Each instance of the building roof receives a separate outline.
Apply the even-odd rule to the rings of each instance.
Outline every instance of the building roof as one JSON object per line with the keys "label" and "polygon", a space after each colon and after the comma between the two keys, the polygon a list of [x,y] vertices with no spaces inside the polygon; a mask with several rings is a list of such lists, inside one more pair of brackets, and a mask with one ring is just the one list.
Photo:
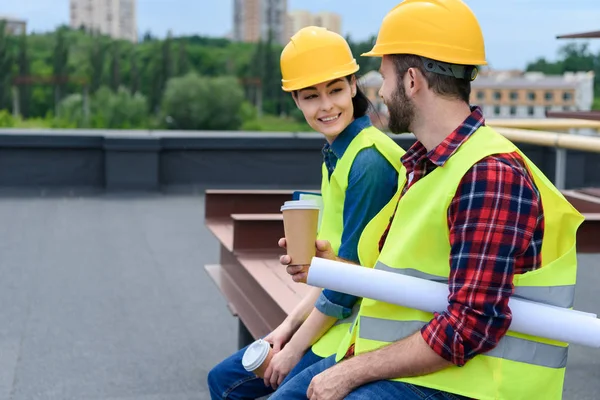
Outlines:
{"label": "building roof", "polygon": [[593,72],[573,73],[567,73],[563,75],[547,75],[535,72],[533,73],[529,72],[519,76],[510,75],[508,76],[499,75],[495,76],[479,76],[472,84],[472,88],[487,88],[510,89],[575,89],[582,80],[593,80],[594,76]]}
{"label": "building roof", "polygon": [[12,15],[0,13],[0,20],[9,21],[11,22],[26,23],[26,20]]}
{"label": "building roof", "polygon": [[[563,75],[547,75],[538,72],[494,71],[479,76],[472,83],[473,88],[523,89],[575,89],[582,80],[593,80],[594,76],[593,72],[566,73]],[[383,82],[382,76],[378,71],[372,70],[363,75],[358,81],[363,88],[379,88]]]}
{"label": "building roof", "polygon": [[[219,244],[203,225],[203,195],[112,195],[91,196],[4,197],[0,203],[0,215],[8,229],[1,230],[2,254],[0,288],[1,320],[0,339],[2,382],[0,393],[15,393],[14,399],[79,399],[102,398],[136,400],[210,398],[205,379],[198,378],[236,348],[237,320],[230,315],[225,301],[206,274],[202,265],[218,262]],[[565,382],[565,398],[595,399],[600,391],[598,375],[600,350],[571,344],[567,365],[568,373]],[[575,309],[599,314],[600,308],[596,295],[600,280],[598,270],[600,256],[596,254],[577,254],[579,263]]]}

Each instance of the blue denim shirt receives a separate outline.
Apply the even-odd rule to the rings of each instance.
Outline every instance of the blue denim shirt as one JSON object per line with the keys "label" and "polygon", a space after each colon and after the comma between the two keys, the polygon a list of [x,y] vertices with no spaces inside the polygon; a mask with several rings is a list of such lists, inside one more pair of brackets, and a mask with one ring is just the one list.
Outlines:
{"label": "blue denim shirt", "polygon": [[[358,153],[350,169],[345,197],[343,213],[343,231],[338,256],[352,262],[359,263],[358,254],[358,241],[363,230],[367,224],[389,201],[395,193],[398,179],[398,173],[385,157],[374,146],[362,150]],[[364,116],[353,121],[334,141],[331,145],[327,143],[322,150],[325,164],[330,178],[338,161],[342,156],[354,138],[364,129],[372,125],[369,116]],[[330,290],[325,288],[315,304],[316,308],[324,314],[341,319],[349,316],[358,297]]]}

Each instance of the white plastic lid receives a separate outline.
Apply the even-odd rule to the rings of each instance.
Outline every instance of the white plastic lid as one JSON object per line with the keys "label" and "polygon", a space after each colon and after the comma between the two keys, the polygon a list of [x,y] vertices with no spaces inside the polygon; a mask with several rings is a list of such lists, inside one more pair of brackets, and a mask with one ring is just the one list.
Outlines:
{"label": "white plastic lid", "polygon": [[318,204],[314,201],[310,200],[293,200],[291,201],[286,201],[282,207],[281,206],[281,211],[295,209],[319,209],[319,208]]}
{"label": "white plastic lid", "polygon": [[251,372],[259,368],[268,356],[270,349],[270,344],[262,339],[259,339],[248,346],[248,347],[244,353],[242,360],[242,364],[247,371]]}

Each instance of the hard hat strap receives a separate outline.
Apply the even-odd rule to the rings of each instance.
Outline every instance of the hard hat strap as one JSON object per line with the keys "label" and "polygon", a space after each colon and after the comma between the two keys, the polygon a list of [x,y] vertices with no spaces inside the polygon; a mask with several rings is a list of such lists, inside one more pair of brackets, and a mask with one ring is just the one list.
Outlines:
{"label": "hard hat strap", "polygon": [[477,66],[450,64],[420,56],[423,62],[425,69],[430,72],[438,74],[450,76],[454,77],[458,79],[463,79],[467,80],[472,81],[476,78],[478,74],[478,70]]}

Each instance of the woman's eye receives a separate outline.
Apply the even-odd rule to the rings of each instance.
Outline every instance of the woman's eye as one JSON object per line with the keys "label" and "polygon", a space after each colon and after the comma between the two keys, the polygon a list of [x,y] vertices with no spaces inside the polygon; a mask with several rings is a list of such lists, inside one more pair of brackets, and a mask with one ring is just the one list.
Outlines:
{"label": "woman's eye", "polygon": [[317,95],[311,94],[313,95],[309,95],[303,98],[306,100],[309,100],[317,97],[315,96]]}

